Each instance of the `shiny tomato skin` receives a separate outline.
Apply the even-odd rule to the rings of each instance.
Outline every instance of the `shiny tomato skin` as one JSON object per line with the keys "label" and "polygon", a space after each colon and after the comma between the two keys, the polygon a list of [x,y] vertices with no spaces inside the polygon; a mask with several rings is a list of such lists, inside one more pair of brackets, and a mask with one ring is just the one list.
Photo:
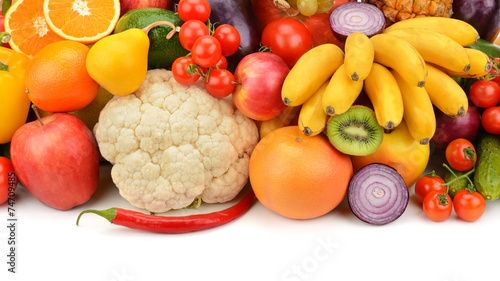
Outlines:
{"label": "shiny tomato skin", "polygon": [[222,55],[227,57],[232,55],[237,52],[240,46],[241,38],[239,33],[237,29],[231,25],[225,24],[217,26],[213,34],[214,37],[218,40],[221,45]]}
{"label": "shiny tomato skin", "polygon": [[7,201],[9,197],[9,192],[15,191],[17,186],[18,182],[17,176],[16,178],[15,173],[12,163],[10,159],[2,156],[0,156],[0,206]]}
{"label": "shiny tomato skin", "polygon": [[270,48],[271,52],[281,57],[291,69],[297,61],[302,55],[313,47],[312,39],[311,35],[305,26],[299,21],[295,19],[286,17],[277,19],[269,23],[264,29],[262,33],[262,45]]}
{"label": "shiny tomato skin", "polygon": [[221,46],[218,40],[214,37],[209,35],[205,35],[200,37],[195,41],[191,51],[191,55],[194,62],[198,65],[202,67],[206,67],[206,68],[215,66],[219,61],[222,54]]}
{"label": "shiny tomato skin", "polygon": [[227,96],[231,94],[235,87],[235,79],[233,74],[229,71],[225,69],[211,69],[209,73],[209,77],[204,83],[206,91],[211,95],[217,98],[222,98]]}
{"label": "shiny tomato skin", "polygon": [[455,212],[460,219],[470,222],[478,220],[484,213],[486,206],[485,199],[480,193],[476,192],[472,193],[465,189],[458,192],[455,196],[453,200],[453,204]]}
{"label": "shiny tomato skin", "polygon": [[185,22],[189,20],[196,19],[201,21],[206,22],[210,16],[211,10],[210,4],[205,0],[180,0],[177,6],[177,11],[181,19]]}
{"label": "shiny tomato skin", "polygon": [[425,196],[423,203],[423,210],[427,217],[436,222],[440,222],[445,220],[450,217],[453,208],[452,203],[450,196],[446,194],[447,203],[445,204],[440,203],[438,195],[443,194],[437,191],[431,191]]}
{"label": "shiny tomato skin", "polygon": [[172,73],[175,80],[180,84],[187,86],[194,84],[200,77],[201,76],[197,73],[193,73],[189,74],[187,70],[191,65],[195,65],[192,59],[189,55],[188,57],[180,57],[175,60],[172,65]]}
{"label": "shiny tomato skin", "polygon": [[488,108],[482,113],[481,119],[481,122],[482,126],[488,133],[497,135],[500,134],[500,106],[496,106]]}
{"label": "shiny tomato skin", "polygon": [[184,23],[181,27],[179,34],[179,40],[184,49],[189,51],[193,48],[194,43],[198,38],[202,36],[209,35],[209,31],[207,26],[202,22],[198,20],[189,20]]}
{"label": "shiny tomato skin", "polygon": [[490,80],[478,80],[472,84],[469,90],[469,97],[472,102],[478,107],[483,108],[488,108],[497,105],[500,101],[500,85],[494,81]]}
{"label": "shiny tomato skin", "polygon": [[[445,156],[448,163],[452,168],[458,171],[467,171],[473,168],[474,164],[477,160],[477,154],[475,149],[472,143],[466,139],[462,138],[458,138],[450,142],[446,148],[445,152]],[[474,151],[474,161],[468,157],[466,155],[464,150],[469,147]]]}
{"label": "shiny tomato skin", "polygon": [[447,191],[447,186],[445,185],[441,185],[445,183],[443,179],[436,175],[424,175],[417,180],[415,184],[415,193],[417,200],[421,203],[423,203],[425,196],[431,191],[438,191],[441,193],[443,193]]}

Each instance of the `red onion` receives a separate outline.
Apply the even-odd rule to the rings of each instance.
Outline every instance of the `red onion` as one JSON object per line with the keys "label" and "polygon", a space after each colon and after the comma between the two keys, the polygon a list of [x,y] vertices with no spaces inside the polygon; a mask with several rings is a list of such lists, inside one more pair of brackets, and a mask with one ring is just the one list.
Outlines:
{"label": "red onion", "polygon": [[356,32],[360,32],[370,37],[381,32],[385,25],[385,17],[381,10],[374,5],[362,2],[345,2],[334,9],[330,15],[330,25],[333,32],[337,39],[344,42],[349,34]]}
{"label": "red onion", "polygon": [[366,166],[361,169],[354,175],[349,184],[347,196],[349,206],[356,217],[365,222],[376,225],[383,225],[392,222],[401,216],[405,211],[409,201],[409,194],[408,189],[401,175],[393,168],[384,164],[374,163]]}

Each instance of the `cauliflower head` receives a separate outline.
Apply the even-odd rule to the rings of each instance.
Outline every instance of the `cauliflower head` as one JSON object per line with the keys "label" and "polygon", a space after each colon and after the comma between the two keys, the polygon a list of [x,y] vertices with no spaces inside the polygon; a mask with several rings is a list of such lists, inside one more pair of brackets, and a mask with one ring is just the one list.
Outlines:
{"label": "cauliflower head", "polygon": [[258,130],[254,121],[248,118],[235,108],[231,102],[213,97],[206,92],[202,82],[189,86],[184,86],[176,82],[171,71],[163,69],[149,70],[142,86],[132,94],[125,96],[116,96],[108,102],[101,112],[94,131],[102,156],[113,165],[111,172],[112,180],[119,189],[120,195],[136,207],[159,213],[188,206],[199,196],[204,203],[222,203],[232,200],[247,183],[249,158],[259,139]]}

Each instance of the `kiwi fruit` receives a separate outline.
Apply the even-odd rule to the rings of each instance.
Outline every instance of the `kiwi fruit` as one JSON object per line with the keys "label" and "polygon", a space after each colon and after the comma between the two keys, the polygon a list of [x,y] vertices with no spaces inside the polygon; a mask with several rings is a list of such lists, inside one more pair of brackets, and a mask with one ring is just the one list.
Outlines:
{"label": "kiwi fruit", "polygon": [[373,110],[365,106],[355,105],[342,114],[331,116],[328,121],[327,126],[327,136],[332,145],[340,151],[346,154],[351,155],[362,156],[370,154],[376,151],[381,144],[383,139],[383,128],[378,124]]}

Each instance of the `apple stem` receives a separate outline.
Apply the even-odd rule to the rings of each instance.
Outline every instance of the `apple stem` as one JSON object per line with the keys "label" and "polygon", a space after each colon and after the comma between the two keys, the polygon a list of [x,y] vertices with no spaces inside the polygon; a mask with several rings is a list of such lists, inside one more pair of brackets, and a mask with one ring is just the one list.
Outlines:
{"label": "apple stem", "polygon": [[153,28],[160,25],[167,25],[172,28],[172,31],[171,31],[167,34],[166,39],[171,39],[175,34],[175,33],[180,31],[180,27],[178,26],[176,26],[172,23],[168,21],[156,21],[158,22],[154,22],[147,26],[141,30],[147,34]]}
{"label": "apple stem", "polygon": [[44,124],[38,111],[37,107],[33,104],[32,103],[32,108],[37,118],[41,125],[42,126],[44,126]]}
{"label": "apple stem", "polygon": [[242,83],[240,82],[232,81],[231,84],[236,85],[242,85]]}

